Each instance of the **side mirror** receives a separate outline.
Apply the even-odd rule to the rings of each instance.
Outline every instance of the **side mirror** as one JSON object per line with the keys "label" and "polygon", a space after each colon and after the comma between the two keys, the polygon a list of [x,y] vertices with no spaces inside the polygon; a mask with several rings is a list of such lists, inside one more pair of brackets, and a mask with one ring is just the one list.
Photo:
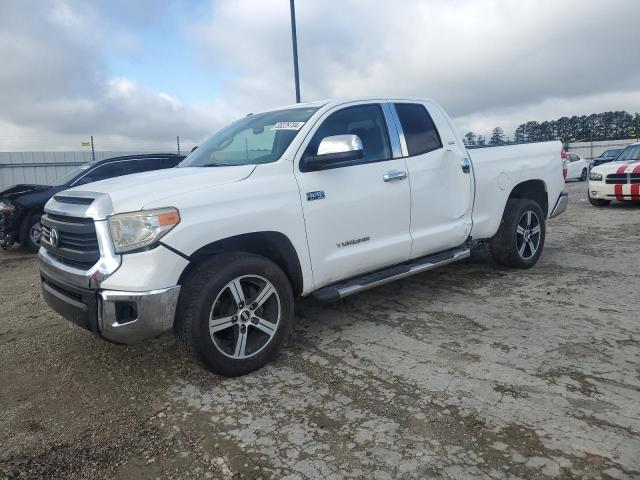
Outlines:
{"label": "side mirror", "polygon": [[364,154],[362,142],[359,135],[349,134],[324,137],[321,141],[316,155],[308,155],[303,158],[301,171],[314,171],[335,168],[338,166],[349,163],[362,158]]}

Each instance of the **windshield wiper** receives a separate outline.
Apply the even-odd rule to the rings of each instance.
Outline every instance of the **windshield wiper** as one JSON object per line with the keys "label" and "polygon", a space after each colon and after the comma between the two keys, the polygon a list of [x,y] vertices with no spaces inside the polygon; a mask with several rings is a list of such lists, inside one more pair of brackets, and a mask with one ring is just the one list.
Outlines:
{"label": "windshield wiper", "polygon": [[218,162],[212,162],[214,163],[210,163],[206,164],[200,166],[203,167],[220,167],[229,166],[233,166],[235,165],[226,163]]}

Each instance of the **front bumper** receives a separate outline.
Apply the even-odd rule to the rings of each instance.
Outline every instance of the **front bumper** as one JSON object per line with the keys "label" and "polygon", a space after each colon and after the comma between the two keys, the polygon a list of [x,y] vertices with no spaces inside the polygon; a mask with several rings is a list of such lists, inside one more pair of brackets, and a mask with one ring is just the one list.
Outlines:
{"label": "front bumper", "polygon": [[17,230],[15,226],[14,216],[0,211],[0,248],[6,249],[14,244],[17,240]]}
{"label": "front bumper", "polygon": [[558,216],[566,211],[568,204],[569,198],[567,192],[562,192],[559,197],[549,217],[549,218],[553,218]]}
{"label": "front bumper", "polygon": [[156,336],[172,327],[181,286],[143,292],[130,292],[106,290],[95,290],[82,288],[57,281],[41,272],[42,292],[46,303],[55,311],[68,320],[94,333],[107,340],[118,343],[134,343]]}
{"label": "front bumper", "polygon": [[588,188],[590,197],[595,199],[610,200],[623,200],[640,201],[640,184],[608,184],[603,181],[590,181]]}

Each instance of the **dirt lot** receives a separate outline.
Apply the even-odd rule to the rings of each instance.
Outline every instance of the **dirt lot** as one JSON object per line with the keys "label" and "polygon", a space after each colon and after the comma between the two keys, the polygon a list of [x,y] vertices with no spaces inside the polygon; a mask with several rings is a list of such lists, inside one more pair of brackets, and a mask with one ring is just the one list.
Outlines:
{"label": "dirt lot", "polygon": [[587,203],[582,183],[568,184],[573,198],[567,214],[549,223],[547,245],[539,265],[528,271],[512,271],[496,267],[481,252],[468,261],[364,293],[331,305],[303,299],[297,303],[296,327],[286,349],[272,366],[240,379],[213,377],[193,362],[170,334],[133,348],[107,344],[51,313],[41,299],[36,259],[18,251],[0,252],[0,477],[19,478],[497,478],[640,478],[640,207],[619,205],[597,209]]}

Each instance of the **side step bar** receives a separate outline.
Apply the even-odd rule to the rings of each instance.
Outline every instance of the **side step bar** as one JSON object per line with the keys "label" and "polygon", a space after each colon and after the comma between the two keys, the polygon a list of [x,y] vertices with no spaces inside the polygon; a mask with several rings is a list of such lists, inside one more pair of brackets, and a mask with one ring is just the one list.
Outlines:
{"label": "side step bar", "polygon": [[312,295],[318,299],[328,301],[337,300],[362,291],[429,270],[470,257],[471,247],[467,244],[459,247],[416,259],[409,262],[389,267],[323,287],[313,292]]}

